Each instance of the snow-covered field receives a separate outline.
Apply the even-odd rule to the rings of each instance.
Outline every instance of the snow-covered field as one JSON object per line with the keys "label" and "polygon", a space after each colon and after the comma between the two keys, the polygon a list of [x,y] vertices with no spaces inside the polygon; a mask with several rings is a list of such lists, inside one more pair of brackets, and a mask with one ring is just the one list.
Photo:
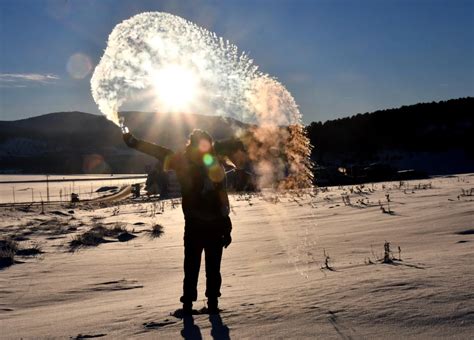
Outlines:
{"label": "snow-covered field", "polygon": [[[360,187],[330,188],[313,192],[277,194],[266,192],[262,195],[236,195],[232,196],[233,243],[224,252],[222,273],[223,281],[220,316],[198,315],[182,320],[168,315],[180,306],[183,252],[183,219],[180,205],[166,201],[163,214],[158,203],[132,203],[104,207],[85,205],[81,208],[49,207],[45,215],[40,215],[37,207],[26,213],[16,208],[0,208],[0,233],[20,239],[20,247],[40,243],[44,253],[37,257],[16,257],[17,263],[0,271],[0,338],[11,339],[65,338],[79,337],[174,339],[182,337],[190,339],[240,339],[309,338],[313,339],[420,338],[471,338],[474,332],[474,197],[461,194],[474,187],[474,175],[459,175],[421,181],[382,183]],[[70,253],[67,246],[74,235],[81,234],[94,224],[112,225],[123,222],[137,237],[127,242],[111,242]],[[396,260],[391,264],[381,264],[385,241],[389,242]],[[156,222],[164,226],[164,235],[153,239],[146,233]],[[197,308],[203,307],[205,277],[202,270]],[[327,269],[324,254],[329,257]]]}

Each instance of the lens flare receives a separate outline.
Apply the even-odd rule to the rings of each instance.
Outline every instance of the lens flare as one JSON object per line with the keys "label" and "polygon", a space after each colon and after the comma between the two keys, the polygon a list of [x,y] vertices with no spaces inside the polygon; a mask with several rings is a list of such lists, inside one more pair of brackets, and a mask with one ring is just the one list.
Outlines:
{"label": "lens flare", "polygon": [[203,162],[206,166],[210,167],[214,162],[214,160],[213,156],[207,153],[203,156]]}
{"label": "lens flare", "polygon": [[215,163],[209,168],[208,175],[212,182],[218,183],[224,180],[225,176],[225,172],[223,168],[217,163]]}
{"label": "lens flare", "polygon": [[75,79],[82,79],[86,77],[90,73],[92,69],[92,63],[89,57],[81,53],[76,53],[69,58],[67,63],[66,68],[70,76]]}

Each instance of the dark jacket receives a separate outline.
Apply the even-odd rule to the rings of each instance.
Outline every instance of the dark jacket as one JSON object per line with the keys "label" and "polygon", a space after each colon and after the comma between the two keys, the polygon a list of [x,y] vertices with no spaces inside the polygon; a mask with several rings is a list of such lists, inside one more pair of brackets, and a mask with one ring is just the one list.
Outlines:
{"label": "dark jacket", "polygon": [[133,148],[156,158],[162,162],[165,171],[174,170],[181,187],[182,199],[182,207],[185,218],[187,224],[191,223],[215,225],[222,221],[230,231],[231,227],[229,217],[229,202],[226,187],[226,179],[225,170],[221,160],[215,155],[212,162],[209,166],[205,166],[200,156],[193,155],[191,150],[188,148],[184,151],[176,152],[158,145],[135,138],[132,134],[124,134],[124,140],[127,145]]}

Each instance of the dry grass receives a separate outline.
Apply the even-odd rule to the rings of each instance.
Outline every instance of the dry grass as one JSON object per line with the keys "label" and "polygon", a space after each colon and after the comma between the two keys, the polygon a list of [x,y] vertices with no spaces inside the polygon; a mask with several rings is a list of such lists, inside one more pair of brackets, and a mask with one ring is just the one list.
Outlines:
{"label": "dry grass", "polygon": [[36,243],[31,243],[31,245],[27,247],[22,247],[16,251],[16,255],[21,256],[37,256],[43,253],[44,253],[40,244]]}
{"label": "dry grass", "polygon": [[69,243],[69,250],[74,251],[80,249],[80,248],[95,247],[103,243],[111,242],[115,242],[115,240],[108,240],[105,238],[114,238],[121,242],[125,242],[130,240],[136,237],[136,236],[128,232],[124,224],[120,223],[116,223],[113,227],[107,227],[102,224],[97,223],[89,230],[81,234],[75,236]]}
{"label": "dry grass", "polygon": [[149,236],[153,239],[158,238],[162,236],[164,232],[164,230],[163,226],[159,224],[156,224],[152,226],[151,230],[148,231]]}
{"label": "dry grass", "polygon": [[106,242],[103,237],[103,235],[100,231],[91,229],[91,230],[85,232],[81,234],[74,236],[73,238],[69,243],[69,251],[75,251],[81,248],[98,246],[100,244]]}
{"label": "dry grass", "polygon": [[14,264],[14,258],[18,249],[18,242],[15,241],[10,238],[0,239],[0,269],[10,266]]}
{"label": "dry grass", "polygon": [[32,243],[26,247],[20,247],[19,243],[15,240],[9,237],[8,238],[0,239],[0,269],[11,266],[11,265],[15,264],[15,256],[20,256],[24,257],[31,256],[37,256],[43,253],[41,245],[37,243]]}

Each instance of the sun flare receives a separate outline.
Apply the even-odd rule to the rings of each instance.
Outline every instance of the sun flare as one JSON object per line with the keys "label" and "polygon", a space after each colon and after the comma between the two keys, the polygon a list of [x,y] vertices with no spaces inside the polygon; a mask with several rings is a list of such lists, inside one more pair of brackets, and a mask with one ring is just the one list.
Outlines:
{"label": "sun flare", "polygon": [[198,83],[197,75],[191,70],[178,65],[171,65],[167,67],[153,72],[151,80],[157,99],[158,110],[163,111],[180,111],[188,109],[197,95]]}

